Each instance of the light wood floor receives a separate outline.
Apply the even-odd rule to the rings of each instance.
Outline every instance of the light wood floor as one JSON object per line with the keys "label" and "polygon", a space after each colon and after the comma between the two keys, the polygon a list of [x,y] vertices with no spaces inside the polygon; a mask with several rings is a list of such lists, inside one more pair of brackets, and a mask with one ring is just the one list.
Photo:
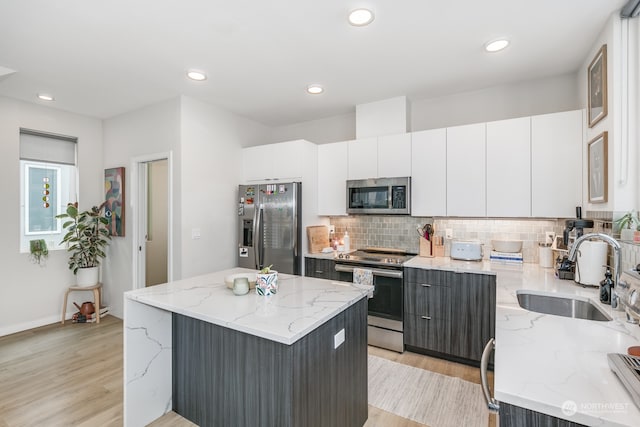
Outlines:
{"label": "light wood floor", "polygon": [[[108,315],[99,324],[55,324],[0,338],[0,427],[63,426],[119,426],[123,424],[122,357],[122,321]],[[370,346],[369,353],[401,363],[479,383],[479,369],[408,352],[400,354]],[[369,418],[364,427],[421,427],[424,425],[369,406]],[[152,423],[153,427],[189,427],[193,424],[173,412]],[[490,416],[489,427],[496,425],[496,416]]]}

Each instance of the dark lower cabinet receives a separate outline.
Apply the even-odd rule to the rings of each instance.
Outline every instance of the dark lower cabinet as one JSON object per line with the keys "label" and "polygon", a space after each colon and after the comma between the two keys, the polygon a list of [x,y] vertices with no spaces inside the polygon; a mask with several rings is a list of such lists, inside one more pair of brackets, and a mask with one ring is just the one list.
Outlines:
{"label": "dark lower cabinet", "polygon": [[[313,427],[360,427],[366,422],[368,414],[367,367],[367,300],[363,299],[290,346],[173,313],[173,410],[201,427],[213,426],[290,427],[304,426]],[[334,337],[341,329],[345,329],[345,342],[334,350]]]}
{"label": "dark lower cabinet", "polygon": [[495,337],[496,275],[458,273],[450,271],[427,269],[404,268],[405,289],[404,296],[405,309],[404,316],[404,341],[409,350],[431,352],[458,360],[476,363],[480,362],[484,347],[490,338]]}
{"label": "dark lower cabinet", "polygon": [[483,350],[488,341],[495,336],[496,296],[496,275],[462,273],[455,273],[452,285],[451,348],[451,355],[480,362]]}
{"label": "dark lower cabinet", "polygon": [[321,259],[315,258],[305,257],[305,277],[311,277],[332,280],[338,280],[338,274],[335,270],[335,261],[328,259]]}
{"label": "dark lower cabinet", "polygon": [[540,427],[586,427],[582,424],[576,423],[524,408],[503,402],[500,402],[499,417],[499,421],[500,427],[521,427],[525,426]]}

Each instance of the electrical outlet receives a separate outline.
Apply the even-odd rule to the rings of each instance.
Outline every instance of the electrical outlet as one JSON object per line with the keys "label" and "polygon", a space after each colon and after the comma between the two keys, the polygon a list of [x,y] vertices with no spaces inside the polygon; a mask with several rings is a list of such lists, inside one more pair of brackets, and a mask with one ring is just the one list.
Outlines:
{"label": "electrical outlet", "polygon": [[453,237],[453,230],[449,228],[445,229],[445,238],[448,239],[452,239]]}
{"label": "electrical outlet", "polygon": [[343,329],[341,329],[338,333],[334,335],[334,349],[337,349],[345,340],[345,330]]}
{"label": "electrical outlet", "polygon": [[193,228],[191,234],[192,239],[195,240],[200,239],[201,235],[201,230],[198,228]]}
{"label": "electrical outlet", "polygon": [[553,244],[554,239],[555,237],[555,233],[551,231],[546,231],[545,234],[545,243],[549,244]]}
{"label": "electrical outlet", "polygon": [[329,225],[329,233],[335,233],[335,225]]}

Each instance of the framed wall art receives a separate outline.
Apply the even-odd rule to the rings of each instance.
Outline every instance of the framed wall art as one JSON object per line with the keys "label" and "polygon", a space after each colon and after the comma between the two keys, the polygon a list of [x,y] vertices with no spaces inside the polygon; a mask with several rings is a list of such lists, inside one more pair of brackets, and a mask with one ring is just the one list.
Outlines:
{"label": "framed wall art", "polygon": [[599,49],[589,66],[587,71],[588,85],[588,122],[590,129],[607,115],[607,45],[605,44]]}
{"label": "framed wall art", "polygon": [[608,146],[608,132],[603,132],[588,143],[588,178],[589,182],[588,189],[590,203],[603,203],[607,202],[608,184],[608,158],[607,154]]}
{"label": "framed wall art", "polygon": [[125,167],[118,167],[116,168],[105,169],[105,215],[109,221],[108,227],[111,236],[125,236]]}

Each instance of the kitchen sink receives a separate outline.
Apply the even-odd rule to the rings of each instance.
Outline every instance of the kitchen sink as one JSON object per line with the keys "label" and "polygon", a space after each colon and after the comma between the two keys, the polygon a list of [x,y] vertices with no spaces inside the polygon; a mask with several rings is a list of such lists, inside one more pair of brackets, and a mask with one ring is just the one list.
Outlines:
{"label": "kitchen sink", "polygon": [[536,294],[524,291],[517,291],[518,304],[523,308],[530,311],[567,317],[598,321],[609,321],[613,319],[610,316],[590,301],[586,299],[577,299],[569,297]]}

